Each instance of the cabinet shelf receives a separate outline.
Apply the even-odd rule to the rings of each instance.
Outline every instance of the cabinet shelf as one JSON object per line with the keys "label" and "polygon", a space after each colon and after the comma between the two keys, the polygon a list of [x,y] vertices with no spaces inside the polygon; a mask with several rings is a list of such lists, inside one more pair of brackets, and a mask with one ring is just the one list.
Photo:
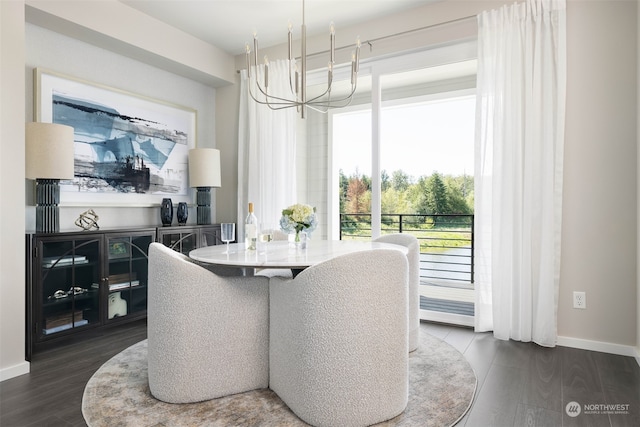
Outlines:
{"label": "cabinet shelf", "polygon": [[51,257],[51,259],[43,260],[42,265],[43,268],[50,268],[69,267],[78,266],[89,263],[89,260],[85,259],[77,260],[67,260],[66,257],[61,258],[55,257]]}
{"label": "cabinet shelf", "polygon": [[43,329],[43,335],[49,335],[65,331],[74,328],[79,328],[89,325],[89,321],[85,319],[81,319],[67,324],[46,329],[48,328]]}
{"label": "cabinet shelf", "polygon": [[130,261],[132,262],[145,261],[147,260],[147,258],[143,256],[137,256],[139,257],[134,257],[130,258],[126,257],[127,258],[111,258],[108,260],[110,264],[127,263]]}
{"label": "cabinet shelf", "polygon": [[98,292],[94,290],[88,290],[87,292],[79,294],[72,295],[68,295],[65,297],[60,298],[56,298],[48,297],[43,304],[43,308],[67,305],[73,301],[77,303],[85,301],[89,301],[97,296]]}
{"label": "cabinet shelf", "polygon": [[[128,290],[133,290],[142,289],[146,288],[146,284],[136,281],[134,282],[139,282],[134,284],[133,281],[129,286],[129,283],[125,283],[112,285],[109,285],[109,291],[110,293],[123,291]],[[120,288],[120,285],[124,285],[122,286]]]}
{"label": "cabinet shelf", "polygon": [[86,260],[82,262],[78,262],[70,264],[54,264],[52,265],[42,264],[41,267],[44,270],[56,270],[61,269],[78,268],[90,266],[95,266],[97,262]]}

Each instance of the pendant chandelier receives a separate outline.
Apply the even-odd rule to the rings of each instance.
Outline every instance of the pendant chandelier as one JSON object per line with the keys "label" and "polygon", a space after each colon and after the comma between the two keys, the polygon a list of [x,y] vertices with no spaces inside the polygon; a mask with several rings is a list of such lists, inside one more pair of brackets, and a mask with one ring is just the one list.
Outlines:
{"label": "pendant chandelier", "polygon": [[[303,0],[302,5],[301,46],[300,68],[299,69],[292,52],[292,25],[289,23],[288,38],[288,47],[289,81],[290,97],[276,96],[269,93],[269,62],[267,57],[264,58],[264,82],[260,82],[256,73],[255,83],[256,89],[252,89],[252,84],[248,84],[250,97],[256,102],[267,106],[273,110],[277,110],[295,107],[300,114],[301,118],[305,118],[305,111],[307,107],[325,114],[330,108],[340,108],[349,105],[355,92],[357,84],[357,76],[359,68],[360,40],[356,41],[355,51],[351,54],[351,86],[350,93],[346,96],[341,96],[334,100],[331,96],[335,61],[335,29],[332,22],[329,30],[330,41],[327,88],[319,95],[307,100],[306,74],[307,70],[305,4]],[[258,41],[257,36],[254,32],[253,45],[253,55],[248,42],[245,47],[247,70],[249,81],[251,81],[251,70],[252,62],[251,57],[253,56],[253,63],[257,71],[258,59]]]}

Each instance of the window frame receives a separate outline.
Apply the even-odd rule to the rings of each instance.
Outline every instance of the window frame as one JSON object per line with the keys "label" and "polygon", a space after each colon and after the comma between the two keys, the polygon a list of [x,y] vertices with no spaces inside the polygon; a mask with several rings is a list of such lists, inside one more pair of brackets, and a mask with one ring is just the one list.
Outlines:
{"label": "window frame", "polygon": [[[396,105],[415,98],[434,100],[438,97],[449,97],[460,96],[461,92],[475,93],[475,88],[452,88],[431,94],[414,97],[407,97],[397,100],[382,101],[381,79],[387,75],[434,67],[461,62],[477,60],[477,39],[451,45],[442,46],[422,51],[400,54],[386,58],[367,62],[365,66],[361,66],[360,77],[371,76],[370,102],[328,111],[327,158],[327,239],[338,239],[340,223],[339,216],[338,172],[336,163],[334,159],[333,118],[335,114],[371,109],[371,161],[371,184],[372,188],[371,201],[371,220],[372,238],[379,237],[381,228],[381,171],[380,164],[381,134],[380,130],[382,109],[387,106]],[[317,76],[312,81],[319,81]]]}

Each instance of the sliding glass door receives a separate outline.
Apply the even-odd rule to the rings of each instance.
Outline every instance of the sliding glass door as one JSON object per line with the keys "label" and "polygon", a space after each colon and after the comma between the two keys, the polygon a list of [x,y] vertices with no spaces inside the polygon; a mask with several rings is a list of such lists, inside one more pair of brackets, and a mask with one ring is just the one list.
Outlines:
{"label": "sliding glass door", "polygon": [[[475,97],[475,59],[458,59],[476,55],[473,49],[466,46],[449,49],[449,62],[442,64],[444,53],[427,52],[370,65],[371,79],[367,96],[362,96],[350,107],[328,112],[330,197],[328,209],[329,217],[328,237],[372,238],[384,232],[383,224],[400,220],[388,216],[395,213],[412,214],[434,213],[424,195],[427,180],[433,173],[462,177],[455,184],[469,203],[468,183],[464,176],[473,177],[473,142]],[[359,215],[346,218],[340,214]],[[354,222],[362,225],[354,228]]]}
{"label": "sliding glass door", "polygon": [[[328,238],[369,240],[383,234],[402,232],[414,234],[420,241],[421,254],[421,297],[424,319],[435,313],[435,320],[469,324],[473,314],[473,189],[476,61],[474,48],[457,46],[439,51],[431,51],[370,65],[370,82],[368,96],[362,96],[349,108],[332,111],[328,114],[329,144]],[[445,295],[439,287],[447,287]]]}

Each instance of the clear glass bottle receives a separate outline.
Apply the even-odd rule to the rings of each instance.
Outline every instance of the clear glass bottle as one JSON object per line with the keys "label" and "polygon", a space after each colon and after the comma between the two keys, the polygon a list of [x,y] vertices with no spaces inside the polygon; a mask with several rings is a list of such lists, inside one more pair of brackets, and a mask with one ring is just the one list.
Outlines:
{"label": "clear glass bottle", "polygon": [[245,223],[245,245],[246,249],[251,251],[256,250],[258,232],[257,219],[253,211],[253,203],[249,203],[249,212],[246,218]]}

